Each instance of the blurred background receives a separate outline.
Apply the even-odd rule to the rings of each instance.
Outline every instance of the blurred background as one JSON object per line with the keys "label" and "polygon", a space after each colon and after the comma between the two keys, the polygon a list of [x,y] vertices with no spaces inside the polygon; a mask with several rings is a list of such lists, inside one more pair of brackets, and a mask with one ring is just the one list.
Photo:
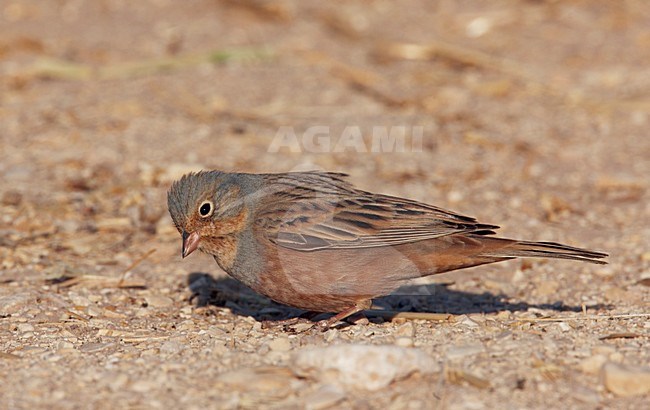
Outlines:
{"label": "blurred background", "polygon": [[[0,0],[0,280],[7,293],[51,291],[47,281],[84,277],[117,278],[127,270],[129,279],[174,296],[186,291],[186,275],[194,269],[219,274],[219,268],[205,254],[180,261],[180,241],[166,210],[166,192],[171,182],[186,172],[214,168],[228,171],[267,172],[314,169],[346,172],[360,188],[422,200],[503,226],[503,237],[556,241],[611,252],[611,265],[600,268],[560,262],[543,263],[531,274],[529,262],[515,262],[444,276],[460,290],[515,295],[533,304],[562,300],[572,305],[610,303],[625,311],[648,308],[650,221],[650,4],[644,0],[608,1],[501,0],[497,1],[408,1],[173,0]],[[141,298],[137,292],[117,306]],[[373,146],[376,137],[387,144]]]}

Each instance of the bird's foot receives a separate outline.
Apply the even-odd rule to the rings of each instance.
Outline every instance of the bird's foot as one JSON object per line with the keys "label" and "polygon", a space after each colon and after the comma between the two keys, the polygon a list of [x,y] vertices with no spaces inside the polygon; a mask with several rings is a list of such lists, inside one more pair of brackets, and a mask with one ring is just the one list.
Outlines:
{"label": "bird's foot", "polygon": [[371,308],[372,300],[364,300],[328,319],[319,321],[316,325],[319,330],[326,331],[331,328],[340,321],[345,320],[355,324],[365,324],[369,323],[362,311]]}

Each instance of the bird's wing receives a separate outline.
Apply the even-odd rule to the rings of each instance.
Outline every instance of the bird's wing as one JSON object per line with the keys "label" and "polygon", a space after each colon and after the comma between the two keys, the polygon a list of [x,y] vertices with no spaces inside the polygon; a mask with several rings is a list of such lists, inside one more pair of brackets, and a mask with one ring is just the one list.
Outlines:
{"label": "bird's wing", "polygon": [[391,246],[425,240],[458,233],[493,234],[497,226],[478,223],[474,218],[461,215],[433,206],[402,198],[370,193],[356,189],[344,179],[345,174],[318,172],[267,174],[264,192],[260,194],[254,225],[270,240],[280,246],[303,251],[326,249],[361,248]]}

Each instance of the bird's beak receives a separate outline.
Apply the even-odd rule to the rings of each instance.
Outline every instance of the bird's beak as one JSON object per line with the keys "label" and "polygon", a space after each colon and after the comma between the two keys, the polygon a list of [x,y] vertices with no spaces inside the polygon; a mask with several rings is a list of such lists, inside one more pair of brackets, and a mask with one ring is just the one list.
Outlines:
{"label": "bird's beak", "polygon": [[182,235],[182,251],[181,255],[183,259],[186,257],[197,249],[199,244],[200,239],[200,235],[196,232],[189,233],[183,230]]}

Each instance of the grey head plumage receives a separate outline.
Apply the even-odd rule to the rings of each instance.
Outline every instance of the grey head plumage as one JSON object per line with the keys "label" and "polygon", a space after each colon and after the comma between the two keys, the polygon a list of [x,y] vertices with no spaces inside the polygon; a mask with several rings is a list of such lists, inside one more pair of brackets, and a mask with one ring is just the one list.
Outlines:
{"label": "grey head plumage", "polygon": [[172,184],[168,192],[167,199],[169,211],[174,224],[180,232],[186,220],[195,210],[195,206],[207,192],[215,192],[226,174],[220,171],[203,171],[186,174]]}

